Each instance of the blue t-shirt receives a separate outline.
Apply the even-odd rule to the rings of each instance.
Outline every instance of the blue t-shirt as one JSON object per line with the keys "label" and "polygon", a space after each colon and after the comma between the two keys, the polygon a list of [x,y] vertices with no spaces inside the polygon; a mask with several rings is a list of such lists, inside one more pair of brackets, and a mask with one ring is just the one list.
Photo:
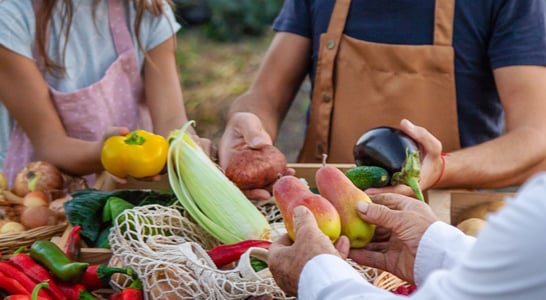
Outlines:
{"label": "blue t-shirt", "polygon": [[[453,45],[455,52],[455,76],[460,137],[462,146],[466,147],[484,142],[501,134],[504,128],[504,114],[495,85],[492,69],[515,65],[546,65],[546,12],[544,0],[457,0],[455,6]],[[353,0],[350,9],[344,33],[354,38],[371,42],[390,44],[429,45],[433,42],[435,0]],[[327,29],[335,0],[286,0],[280,13],[273,25],[274,31],[294,33],[311,39],[313,44],[309,74],[313,83],[318,55],[319,38]]]}

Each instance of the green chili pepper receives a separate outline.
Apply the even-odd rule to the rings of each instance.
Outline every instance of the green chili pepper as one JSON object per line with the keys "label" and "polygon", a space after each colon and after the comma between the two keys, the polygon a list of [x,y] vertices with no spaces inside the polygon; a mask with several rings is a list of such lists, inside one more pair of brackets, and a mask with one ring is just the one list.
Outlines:
{"label": "green chili pepper", "polygon": [[103,209],[102,220],[104,222],[113,222],[124,210],[133,208],[134,205],[127,201],[119,197],[115,196],[110,196],[107,200],[105,205]]}
{"label": "green chili pepper", "polygon": [[48,269],[51,273],[62,281],[72,283],[77,282],[81,279],[89,264],[90,263],[78,262],[72,262],[69,258],[58,245],[50,241],[44,240],[38,240],[33,243],[28,254],[36,261]]}

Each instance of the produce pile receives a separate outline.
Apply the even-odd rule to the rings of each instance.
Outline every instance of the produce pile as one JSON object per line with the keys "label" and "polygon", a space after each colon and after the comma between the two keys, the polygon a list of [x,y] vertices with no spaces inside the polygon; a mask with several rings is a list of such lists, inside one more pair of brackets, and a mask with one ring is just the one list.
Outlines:
{"label": "produce pile", "polygon": [[34,161],[25,166],[16,176],[13,187],[8,186],[8,183],[4,175],[0,171],[0,238],[4,234],[15,234],[45,226],[50,226],[62,224],[66,224],[66,220],[63,204],[70,199],[70,191],[76,188],[77,185],[69,178],[63,175],[56,167],[49,163],[42,161]]}
{"label": "produce pile", "polygon": [[[419,161],[417,147],[399,131],[385,130],[365,134],[355,147],[356,167],[346,173],[325,163],[315,174],[316,189],[312,189],[288,167],[284,155],[271,144],[260,149],[243,149],[223,171],[195,142],[187,131],[192,121],[166,139],[143,131],[134,131],[124,137],[111,138],[106,141],[101,158],[104,166],[111,174],[146,179],[155,178],[166,167],[170,190],[164,192],[149,190],[127,190],[101,191],[84,187],[68,188],[62,174],[52,166],[43,162],[35,162],[40,171],[29,165],[18,178],[13,189],[3,187],[2,194],[13,210],[4,214],[5,224],[17,222],[21,231],[60,223],[71,226],[70,235],[64,249],[45,239],[39,239],[28,249],[9,258],[24,257],[45,268],[41,277],[32,278],[32,284],[27,280],[26,293],[36,293],[47,296],[65,283],[82,285],[89,292],[99,287],[85,286],[84,273],[111,270],[98,283],[119,292],[130,291],[152,299],[194,299],[199,298],[240,299],[250,296],[271,295],[276,299],[289,299],[276,284],[267,266],[267,249],[275,238],[286,233],[294,240],[292,212],[297,205],[305,205],[314,214],[320,229],[334,242],[341,235],[349,236],[352,248],[364,247],[372,238],[376,227],[357,217],[356,201],[371,201],[365,192],[366,188],[402,183],[412,187],[420,200],[423,193],[418,189]],[[112,258],[107,266],[92,266],[79,260],[80,247],[112,249]],[[378,276],[378,270],[347,261],[370,283]],[[154,168],[134,169],[134,158],[140,156]],[[389,147],[374,141],[385,132],[388,136]],[[252,201],[265,193],[274,195],[269,201]],[[62,263],[53,264],[42,260],[50,256],[57,257]],[[48,248],[51,255],[37,255],[39,248]],[[71,276],[65,275],[61,264],[71,270]],[[1,285],[0,290],[11,294],[13,290]],[[47,176],[34,176],[47,168]],[[17,274],[13,268],[6,275]],[[49,275],[50,281],[45,282],[45,274]],[[37,196],[39,192],[45,193],[46,197]]]}
{"label": "produce pile", "polygon": [[130,283],[128,287],[112,294],[110,299],[126,299],[137,300],[143,298],[140,280],[135,272],[129,268],[108,267],[102,264],[94,264],[78,261],[77,257],[80,247],[79,227],[73,227],[64,249],[49,240],[37,240],[31,246],[28,253],[17,251],[8,258],[0,261],[0,295],[2,299],[11,300],[80,300],[85,299],[89,300],[100,299],[92,293],[104,289],[108,289],[110,280],[114,274],[122,274]]}

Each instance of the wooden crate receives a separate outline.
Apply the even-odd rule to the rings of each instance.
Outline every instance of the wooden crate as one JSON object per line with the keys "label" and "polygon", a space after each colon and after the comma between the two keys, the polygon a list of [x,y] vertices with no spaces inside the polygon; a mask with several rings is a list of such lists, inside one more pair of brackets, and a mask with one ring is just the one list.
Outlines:
{"label": "wooden crate", "polygon": [[440,220],[450,224],[455,225],[460,221],[459,216],[463,211],[476,205],[490,202],[503,200],[507,197],[511,197],[516,194],[513,192],[479,191],[469,190],[433,190],[435,189],[427,191],[427,201]]}
{"label": "wooden crate", "polygon": [[[513,196],[515,193],[506,192],[480,191],[445,189],[433,190],[426,191],[425,196],[427,201],[439,218],[441,220],[450,224],[457,220],[457,216],[464,210],[474,205],[503,199],[508,196]],[[166,175],[161,180],[156,182],[131,179],[125,184],[119,184],[108,178],[99,182],[101,190],[128,189],[169,190],[170,186]],[[287,166],[296,170],[296,176],[305,179],[311,188],[316,187],[315,180],[315,172],[323,165],[319,163],[310,164],[296,163],[291,163]],[[354,164],[328,164],[335,166],[344,171],[354,167]]]}
{"label": "wooden crate", "polygon": [[[80,254],[78,261],[85,262],[92,264],[102,264],[107,265],[112,255],[111,251],[109,249],[97,248],[82,248]],[[73,226],[68,226],[64,231],[62,235],[50,239],[54,242],[62,248],[63,248],[67,241],[70,232]]]}
{"label": "wooden crate", "polygon": [[[163,175],[160,181],[146,181],[129,178],[127,183],[123,184],[119,184],[107,176],[102,177],[101,179],[97,181],[96,188],[101,190],[108,191],[119,189],[132,189],[155,190],[169,190],[170,186],[166,175]],[[316,187],[315,180],[315,172],[323,165],[318,163],[314,164],[290,163],[287,167],[295,169],[297,177],[304,178],[309,183],[310,187]],[[354,166],[354,164],[328,164],[335,166],[341,170],[345,171]]]}

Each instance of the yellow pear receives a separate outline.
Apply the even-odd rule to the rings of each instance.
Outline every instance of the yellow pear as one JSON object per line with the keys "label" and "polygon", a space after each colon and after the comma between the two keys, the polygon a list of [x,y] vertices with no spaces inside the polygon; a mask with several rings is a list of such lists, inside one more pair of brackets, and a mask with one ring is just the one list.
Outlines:
{"label": "yellow pear", "polygon": [[367,194],[353,184],[351,180],[339,169],[333,166],[323,166],[315,173],[315,180],[320,194],[331,202],[338,212],[341,220],[341,234],[346,236],[350,239],[351,248],[360,248],[369,243],[373,236],[375,231],[375,225],[367,223],[359,217],[356,206],[357,202],[362,201],[372,202]]}

